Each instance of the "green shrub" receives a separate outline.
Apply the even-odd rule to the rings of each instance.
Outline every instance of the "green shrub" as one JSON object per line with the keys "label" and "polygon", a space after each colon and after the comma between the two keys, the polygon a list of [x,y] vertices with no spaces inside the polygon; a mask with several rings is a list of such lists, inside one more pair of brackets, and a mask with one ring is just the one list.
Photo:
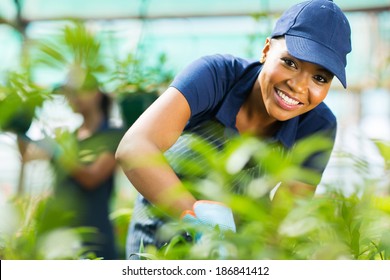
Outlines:
{"label": "green shrub", "polygon": [[[288,154],[273,145],[269,145],[251,137],[240,137],[232,141],[222,152],[203,140],[194,138],[190,147],[199,157],[184,157],[177,160],[184,173],[188,171],[186,184],[199,198],[222,201],[231,207],[235,216],[237,227],[237,233],[226,233],[222,239],[217,230],[212,231],[208,229],[194,228],[175,222],[164,228],[165,234],[174,236],[169,244],[160,249],[150,247],[142,249],[141,256],[147,259],[285,259],[309,260],[314,259],[390,259],[390,198],[378,195],[374,180],[361,180],[366,183],[357,190],[364,190],[348,195],[329,187],[323,194],[308,198],[297,198],[285,193],[281,204],[270,203],[269,192],[278,182],[303,179],[316,180],[316,174],[309,170],[305,170],[297,166],[311,153],[323,149],[329,144],[322,138],[315,137],[300,143]],[[251,161],[262,162],[261,169],[262,176],[253,177],[245,173],[245,168]],[[189,233],[202,232],[201,242],[188,242],[182,235],[183,226]],[[246,186],[238,190],[232,185],[238,173]],[[382,153],[387,162],[388,154]]]}

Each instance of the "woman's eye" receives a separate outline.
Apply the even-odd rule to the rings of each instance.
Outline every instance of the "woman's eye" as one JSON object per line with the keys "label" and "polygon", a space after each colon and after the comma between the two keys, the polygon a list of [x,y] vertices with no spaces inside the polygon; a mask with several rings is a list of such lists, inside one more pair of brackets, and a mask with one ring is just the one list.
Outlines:
{"label": "woman's eye", "polygon": [[315,74],[314,79],[321,83],[326,83],[328,82],[327,78],[324,77],[320,75],[316,75]]}
{"label": "woman's eye", "polygon": [[286,65],[290,67],[297,68],[297,67],[294,61],[290,59],[286,58],[282,58],[282,60]]}

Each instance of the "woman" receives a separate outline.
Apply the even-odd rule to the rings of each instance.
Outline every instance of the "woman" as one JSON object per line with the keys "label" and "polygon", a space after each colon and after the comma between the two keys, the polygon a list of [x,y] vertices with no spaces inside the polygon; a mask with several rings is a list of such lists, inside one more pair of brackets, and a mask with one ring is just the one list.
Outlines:
{"label": "woman", "polygon": [[55,94],[64,94],[75,113],[81,114],[83,121],[75,132],[63,131],[56,131],[56,139],[48,137],[38,141],[26,141],[27,137],[18,137],[24,162],[36,159],[47,159],[51,161],[55,177],[54,194],[46,206],[42,229],[44,231],[54,230],[58,227],[88,227],[93,231],[85,237],[82,258],[90,258],[117,259],[118,257],[113,227],[109,218],[109,207],[114,191],[114,176],[117,165],[115,158],[115,150],[123,134],[121,129],[110,127],[109,120],[111,101],[108,95],[100,91],[97,79],[92,75],[88,74],[79,86],[68,84],[55,90]]}
{"label": "woman", "polygon": [[[123,133],[120,129],[109,127],[109,113],[111,101],[108,95],[100,91],[95,76],[87,75],[84,84],[79,88],[74,88],[66,85],[62,90],[74,111],[83,117],[83,122],[73,135],[63,134],[59,136],[60,147],[54,160],[57,181],[55,192],[56,199],[62,201],[65,209],[74,215],[73,226],[84,226],[93,228],[96,232],[90,235],[85,245],[87,253],[93,253],[96,257],[106,259],[118,259],[113,227],[109,218],[109,207],[114,191],[114,176],[116,168],[116,163],[114,155],[116,147]],[[65,144],[61,146],[61,140]]]}
{"label": "woman", "polygon": [[[330,109],[323,103],[335,75],[346,88],[345,68],[346,64],[346,56],[351,50],[349,22],[340,8],[331,1],[325,0],[312,0],[295,5],[286,11],[278,21],[270,37],[266,41],[261,54],[261,61],[253,62],[227,55],[217,55],[201,58],[193,63],[177,76],[169,88],[136,122],[127,132],[121,141],[117,151],[116,156],[127,176],[141,195],[137,201],[129,233],[128,254],[135,254],[141,243],[161,246],[156,237],[156,232],[164,224],[163,220],[153,217],[145,210],[148,202],[157,206],[173,217],[183,217],[187,220],[203,224],[218,225],[223,228],[235,230],[233,217],[226,206],[206,201],[200,201],[184,188],[180,178],[167,162],[163,167],[147,165],[145,159],[162,157],[164,152],[174,148],[183,131],[196,131],[204,124],[212,121],[227,129],[240,133],[250,133],[261,138],[279,142],[286,148],[290,148],[299,140],[317,133],[324,133],[334,142],[336,130],[336,120]],[[284,187],[296,195],[307,195],[314,192],[316,182],[298,182]],[[308,160],[305,165],[322,173],[330,156],[331,148],[325,155],[325,161]]]}

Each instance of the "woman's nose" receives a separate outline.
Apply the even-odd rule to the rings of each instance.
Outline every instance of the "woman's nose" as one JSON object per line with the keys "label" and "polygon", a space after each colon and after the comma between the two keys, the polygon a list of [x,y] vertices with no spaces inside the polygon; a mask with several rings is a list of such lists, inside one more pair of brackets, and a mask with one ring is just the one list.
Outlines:
{"label": "woman's nose", "polygon": [[300,73],[296,75],[287,80],[287,84],[292,91],[300,94],[307,93],[308,89],[309,81],[310,81],[309,77],[310,76],[303,73]]}

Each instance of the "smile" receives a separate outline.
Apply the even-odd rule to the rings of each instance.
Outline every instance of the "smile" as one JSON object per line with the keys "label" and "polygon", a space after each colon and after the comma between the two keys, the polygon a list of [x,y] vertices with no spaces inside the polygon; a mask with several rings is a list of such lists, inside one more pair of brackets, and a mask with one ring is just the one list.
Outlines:
{"label": "smile", "polygon": [[276,91],[279,97],[281,97],[281,98],[285,103],[289,105],[294,106],[298,105],[300,102],[291,98],[285,94],[281,91],[277,89],[276,90]]}

